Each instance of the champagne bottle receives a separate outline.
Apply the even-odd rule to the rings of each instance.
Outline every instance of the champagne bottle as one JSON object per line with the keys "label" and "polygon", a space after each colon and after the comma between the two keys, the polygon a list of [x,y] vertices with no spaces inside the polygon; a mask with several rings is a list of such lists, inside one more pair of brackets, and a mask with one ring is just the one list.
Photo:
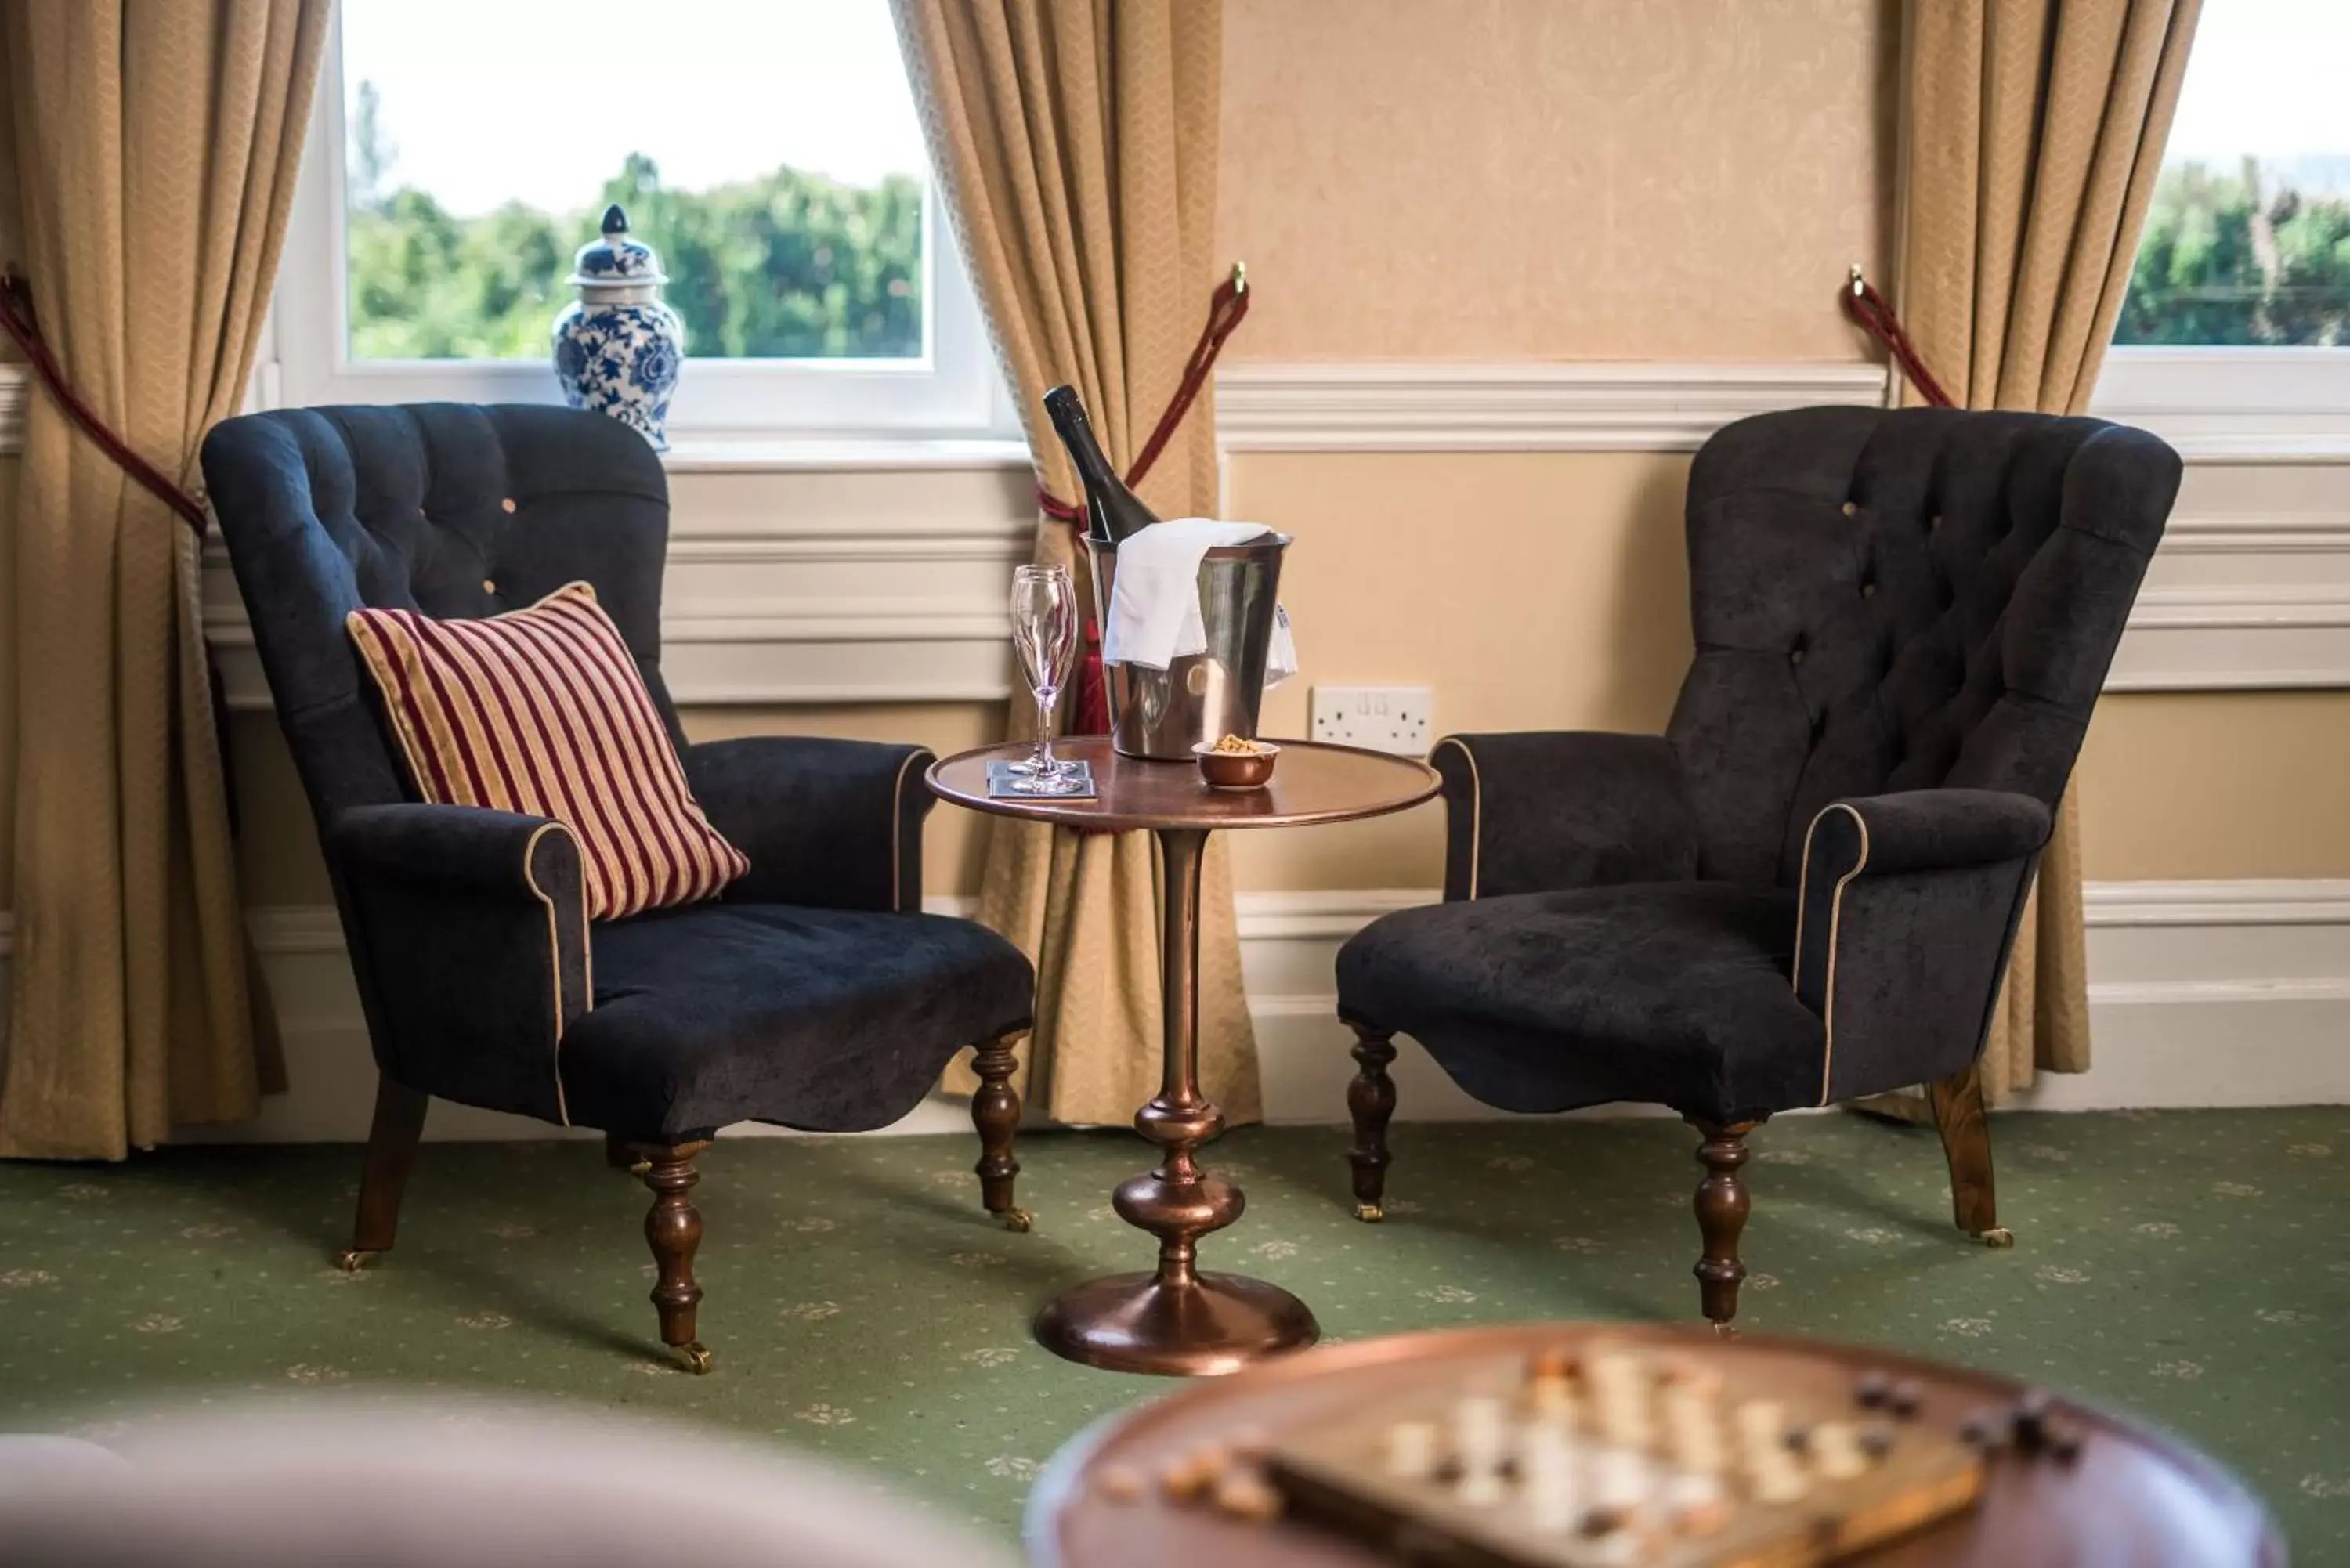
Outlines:
{"label": "champagne bottle", "polygon": [[1117,474],[1097,440],[1079,395],[1073,387],[1063,385],[1047,391],[1042,400],[1077,471],[1086,491],[1089,539],[1096,544],[1111,546],[1159,520]]}

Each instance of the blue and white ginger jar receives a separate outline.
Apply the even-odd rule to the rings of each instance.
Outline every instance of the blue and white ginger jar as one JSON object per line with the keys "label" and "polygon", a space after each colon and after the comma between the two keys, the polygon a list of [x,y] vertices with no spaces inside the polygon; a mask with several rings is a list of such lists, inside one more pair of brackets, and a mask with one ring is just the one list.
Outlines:
{"label": "blue and white ginger jar", "polygon": [[614,203],[604,213],[599,239],[577,252],[574,271],[566,280],[580,296],[553,324],[555,371],[566,400],[573,408],[601,411],[639,430],[657,452],[668,450],[665,424],[683,359],[684,334],[681,319],[659,296],[659,286],[668,281],[654,250],[630,236],[625,210]]}

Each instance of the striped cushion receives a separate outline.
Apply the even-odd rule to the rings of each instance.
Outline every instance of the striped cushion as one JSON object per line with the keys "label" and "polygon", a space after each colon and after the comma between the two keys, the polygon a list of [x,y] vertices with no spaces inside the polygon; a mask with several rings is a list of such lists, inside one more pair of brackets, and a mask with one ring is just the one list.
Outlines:
{"label": "striped cushion", "polygon": [[350,634],[379,688],[417,788],[427,802],[490,807],[559,820],[580,842],[589,919],[607,919],[712,898],[750,867],[745,857],[716,831],[692,796],[677,755],[628,648],[587,582],[574,582],[525,608],[484,619],[439,619],[411,610],[363,608],[347,618]]}

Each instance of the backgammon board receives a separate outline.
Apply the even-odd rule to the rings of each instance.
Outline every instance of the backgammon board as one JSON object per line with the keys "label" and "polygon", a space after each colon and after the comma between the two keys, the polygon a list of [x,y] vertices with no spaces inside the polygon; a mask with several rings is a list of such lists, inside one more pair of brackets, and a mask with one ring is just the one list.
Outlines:
{"label": "backgammon board", "polygon": [[1026,1535],[1031,1560],[1041,1568],[1794,1568],[1834,1563],[1884,1568],[2282,1568],[2284,1552],[2253,1499],[2194,1451],[2095,1410],[1988,1375],[1855,1347],[1634,1324],[1531,1324],[1390,1336],[1281,1356],[1105,1420],[1056,1455],[1031,1495]]}

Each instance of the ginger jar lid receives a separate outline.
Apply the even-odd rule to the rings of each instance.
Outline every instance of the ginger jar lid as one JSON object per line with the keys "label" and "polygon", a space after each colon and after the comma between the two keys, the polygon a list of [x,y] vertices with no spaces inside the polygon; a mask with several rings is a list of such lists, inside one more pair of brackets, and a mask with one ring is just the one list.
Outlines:
{"label": "ginger jar lid", "polygon": [[565,282],[570,286],[658,286],[668,281],[654,250],[629,235],[627,213],[617,202],[608,207],[602,218],[600,238],[576,252],[574,270]]}

